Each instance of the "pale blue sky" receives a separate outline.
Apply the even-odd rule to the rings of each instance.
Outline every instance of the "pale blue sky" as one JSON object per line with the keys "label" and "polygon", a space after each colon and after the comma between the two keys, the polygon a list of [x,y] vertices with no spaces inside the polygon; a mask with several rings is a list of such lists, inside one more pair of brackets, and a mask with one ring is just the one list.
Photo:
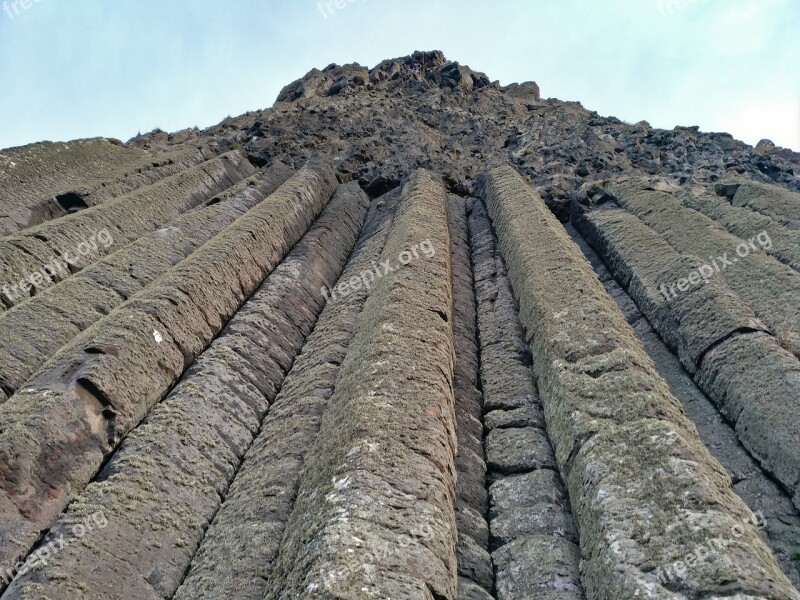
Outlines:
{"label": "pale blue sky", "polygon": [[654,126],[699,125],[706,131],[728,131],[752,145],[763,137],[800,151],[800,0],[449,0],[337,0],[341,9],[311,0],[20,0],[0,0],[0,121],[0,148],[46,139],[61,140],[102,135],[126,140],[140,131],[209,126],[228,116],[271,106],[280,89],[314,67],[355,61],[371,67],[381,60],[432,48],[503,83],[537,80],[543,96],[580,101],[588,108],[632,122],[647,118]]}

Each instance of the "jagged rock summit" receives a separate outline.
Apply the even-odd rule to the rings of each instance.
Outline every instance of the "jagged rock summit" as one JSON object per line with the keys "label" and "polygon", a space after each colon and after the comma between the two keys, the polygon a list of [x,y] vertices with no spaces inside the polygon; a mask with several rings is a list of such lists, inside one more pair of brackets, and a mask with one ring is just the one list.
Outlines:
{"label": "jagged rock summit", "polygon": [[542,98],[534,81],[504,86],[433,51],[385,61],[371,69],[354,64],[316,69],[282,89],[273,107],[236,117],[204,130],[154,131],[124,143],[109,139],[46,142],[0,151],[0,599],[374,598],[443,600],[800,599],[800,155],[764,140],[754,148],[727,135],[682,126],[668,131],[600,116],[575,103]]}

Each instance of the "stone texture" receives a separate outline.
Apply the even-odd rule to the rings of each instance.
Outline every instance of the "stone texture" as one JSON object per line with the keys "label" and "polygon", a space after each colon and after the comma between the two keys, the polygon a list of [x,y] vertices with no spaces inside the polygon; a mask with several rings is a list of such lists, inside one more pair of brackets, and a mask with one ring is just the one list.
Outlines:
{"label": "stone texture", "polygon": [[456,598],[455,454],[456,438],[452,381],[453,365],[452,308],[450,247],[444,187],[424,171],[417,171],[407,183],[381,258],[393,261],[413,245],[429,238],[434,250],[431,257],[410,262],[379,279],[369,295],[321,425],[319,436],[306,458],[306,470],[269,585],[267,598],[329,596]]}
{"label": "stone texture", "polygon": [[720,225],[703,214],[686,207],[671,192],[652,189],[650,181],[634,178],[607,183],[605,188],[621,207],[637,217],[662,237],[679,253],[697,257],[702,263],[718,265],[719,276],[735,294],[751,308],[755,314],[777,337],[782,338],[795,354],[800,358],[800,305],[795,301],[800,295],[800,274],[766,254],[757,241],[752,245],[729,233]]}
{"label": "stone texture", "polygon": [[231,198],[186,213],[152,233],[84,269],[80,273],[0,315],[0,336],[7,341],[21,335],[36,349],[37,355],[27,360],[0,359],[0,385],[10,396],[49,358],[61,347],[124,301],[154,281],[166,271],[195,251],[278,188],[292,173],[288,167],[278,163],[251,179],[251,183]]}
{"label": "stone texture", "polygon": [[722,225],[731,233],[743,240],[757,238],[766,232],[771,242],[769,247],[764,248],[767,253],[796,270],[800,270],[800,228],[789,229],[773,218],[757,213],[746,208],[731,205],[727,199],[714,195],[704,186],[695,186],[681,192],[678,197],[686,206],[700,212]]}
{"label": "stone texture", "polygon": [[[681,581],[682,593],[704,595],[731,591],[720,580],[735,581],[740,593],[768,597],[794,597],[798,595],[777,565],[752,524],[753,514],[733,492],[725,471],[707,451],[620,312],[557,220],[518,174],[506,166],[491,171],[485,183],[485,196],[498,234],[499,244],[509,264],[509,276],[521,304],[520,313],[531,343],[534,366],[560,470],[566,474],[567,486],[580,530],[582,581],[588,597],[613,598],[643,595],[654,598],[676,597],[653,573],[655,566],[672,564],[690,549],[717,539],[730,539],[732,527],[741,527],[741,536],[690,570]],[[677,503],[676,492],[691,502]]]}
{"label": "stone texture", "polygon": [[488,547],[488,538],[482,534],[489,529],[484,517],[487,510],[486,465],[484,458],[482,408],[482,393],[476,388],[479,384],[479,364],[476,301],[473,286],[473,275],[467,217],[467,200],[450,195],[448,199],[448,215],[451,245],[453,300],[453,326],[455,353],[454,384],[456,420],[457,451],[455,460],[457,481],[455,506],[457,513],[471,515],[472,519],[456,518],[458,531],[457,552],[459,586],[463,587],[465,579],[477,584],[488,593],[493,589],[493,570]]}
{"label": "stone texture", "polygon": [[[72,215],[28,229],[21,233],[0,239],[0,256],[5,257],[0,263],[0,303],[10,307],[23,302],[45,288],[160,227],[188,210],[194,208],[243,178],[253,174],[255,169],[240,152],[232,151],[151,185]],[[28,275],[34,278],[34,288],[16,285]],[[65,254],[71,263],[67,264],[60,259]],[[35,244],[35,249],[24,249],[29,244]],[[81,244],[88,244],[85,251],[81,251]]]}
{"label": "stone texture", "polygon": [[[82,545],[72,545],[58,555],[51,565],[42,565],[15,581],[6,593],[9,598],[24,598],[30,589],[49,597],[98,598],[128,590],[133,595],[173,596],[195,551],[229,486],[267,411],[325,300],[315,290],[333,285],[352,248],[366,210],[367,198],[356,185],[342,185],[314,225],[237,313],[166,398],[150,412],[146,422],[130,434],[95,481],[87,487],[78,499],[80,507],[102,512],[109,525],[82,538]],[[107,562],[111,555],[123,556],[127,567],[112,574],[95,573],[95,561]],[[241,373],[244,368],[271,382],[271,393],[263,394]],[[77,518],[72,508],[49,532],[54,538]],[[228,353],[232,340],[251,342],[259,348],[253,352]],[[142,481],[158,482],[141,490]],[[66,572],[68,577],[53,577],[56,572]]]}
{"label": "stone texture", "polygon": [[700,386],[718,405],[723,415],[735,424],[740,440],[769,471],[790,490],[796,490],[800,479],[796,456],[800,441],[796,415],[800,407],[800,364],[769,332],[742,300],[731,292],[718,274],[683,292],[672,293],[664,287],[691,272],[698,265],[684,259],[655,232],[634,216],[622,210],[601,208],[587,213],[576,211],[576,224],[599,253],[656,329],[681,358],[683,364],[696,378]]}
{"label": "stone texture", "polygon": [[[328,401],[336,388],[337,378],[369,290],[363,287],[344,297],[327,303],[317,323],[282,386],[220,509],[206,534],[188,573],[174,597],[186,600],[206,596],[263,599],[297,494],[306,453],[316,438]],[[392,192],[388,197],[373,203],[365,223],[361,238],[340,279],[346,281],[370,268],[380,257],[394,213],[398,194]]]}
{"label": "stone texture", "polygon": [[782,569],[790,578],[796,588],[800,583],[800,563],[792,558],[800,533],[800,511],[792,504],[792,500],[769,473],[765,471],[737,439],[737,433],[722,416],[711,399],[704,394],[664,343],[627,294],[606,268],[598,256],[574,228],[567,226],[568,231],[592,265],[608,293],[612,296],[623,311],[675,397],[680,400],[687,415],[697,427],[703,442],[726,469],[733,483],[734,490],[757,515],[759,528]]}
{"label": "stone texture", "polygon": [[[4,483],[0,502],[0,562],[14,564],[31,549],[41,529],[46,528],[65,507],[71,494],[82,489],[121,440],[147,413],[284,256],[321,211],[334,189],[334,175],[328,164],[301,169],[266,202],[244,216],[202,249],[177,265],[151,285],[82,333],[50,359],[14,398],[4,404],[0,420],[0,461]],[[47,502],[40,501],[46,488]]]}
{"label": "stone texture", "polygon": [[[580,600],[584,598],[577,568],[579,549],[570,541],[556,537],[532,535],[520,538],[504,546],[494,554],[498,580],[498,597],[510,600],[525,600],[529,599],[544,600]],[[537,565],[535,569],[527,568],[526,565]]]}
{"label": "stone texture", "polygon": [[[800,155],[765,141],[754,148],[727,135],[682,126],[668,131],[598,115],[577,103],[544,98],[533,81],[505,86],[434,51],[384,61],[374,67],[328,65],[285,87],[273,107],[229,118],[208,129],[145,133],[126,143],[100,139],[0,150],[0,276],[37,271],[62,251],[106,230],[116,243],[66,265],[50,264],[20,296],[0,280],[0,508],[0,595],[29,598],[493,598],[754,598],[797,599],[799,503],[794,425],[798,348],[796,212]],[[658,288],[742,248],[748,253],[705,284],[666,299]],[[321,153],[332,163],[303,169],[267,199],[271,175],[255,170],[280,160],[286,175]],[[340,277],[364,204],[361,189],[372,199],[366,224]],[[595,244],[619,282],[585,242]],[[481,199],[489,200],[499,242]],[[767,234],[772,244],[754,247]]]}
{"label": "stone texture", "polygon": [[766,215],[793,229],[800,228],[800,194],[790,192],[782,188],[751,182],[746,182],[739,186],[731,199],[732,206],[745,207]]}
{"label": "stone texture", "polygon": [[0,210],[0,235],[9,235],[38,224],[99,203],[150,184],[198,164],[213,157],[212,152],[191,146],[159,152],[141,150],[112,139],[95,138],[64,143],[42,142],[4,151],[0,157],[0,195],[3,199],[3,206]]}
{"label": "stone texture", "polygon": [[[531,553],[550,552],[556,538],[578,540],[577,530],[563,483],[557,471],[551,443],[548,437],[540,399],[533,379],[530,350],[526,342],[504,262],[501,256],[483,202],[476,201],[471,206],[470,227],[476,276],[479,334],[481,350],[481,377],[485,394],[494,401],[484,406],[486,434],[485,447],[488,464],[490,547],[496,572],[495,589],[498,599],[535,597],[563,592],[564,564],[547,561],[528,562]],[[576,598],[583,598],[578,572],[579,553],[575,552],[569,557],[566,573],[574,573],[576,583],[571,589]],[[524,538],[531,546],[529,554],[510,550]],[[502,373],[502,385],[497,385],[492,373]],[[520,581],[518,573],[523,571],[529,574]],[[514,398],[523,400],[520,407]]]}

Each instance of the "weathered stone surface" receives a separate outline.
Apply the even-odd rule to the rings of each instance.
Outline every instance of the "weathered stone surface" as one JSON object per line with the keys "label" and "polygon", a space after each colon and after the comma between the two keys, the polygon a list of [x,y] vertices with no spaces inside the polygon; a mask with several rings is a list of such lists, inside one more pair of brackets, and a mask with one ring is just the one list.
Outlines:
{"label": "weathered stone surface", "polygon": [[[72,215],[28,229],[21,233],[0,239],[0,255],[8,258],[0,263],[0,302],[10,306],[23,302],[39,291],[151,232],[190,209],[195,208],[219,192],[256,171],[241,153],[234,151],[203,163],[151,185]],[[36,242],[38,248],[31,253],[22,249],[22,245]],[[17,285],[29,275],[33,278],[34,290],[28,285]]]}
{"label": "weathered stone surface", "polygon": [[[316,438],[327,403],[336,386],[337,377],[369,290],[363,287],[346,296],[327,302],[315,327],[294,364],[227,494],[226,499],[210,526],[183,582],[175,595],[176,599],[194,599],[205,595],[224,598],[263,598],[297,493],[306,453]],[[398,194],[390,193],[389,197],[374,202],[368,214],[360,240],[340,279],[346,281],[370,268],[380,257],[395,209]]]}
{"label": "weathered stone surface", "polygon": [[771,336],[761,333],[736,336],[720,344],[707,354],[697,377],[700,386],[716,400],[723,415],[735,423],[737,434],[746,448],[793,494],[800,492],[800,456],[797,451],[800,446],[800,421],[797,417],[800,410],[800,362],[788,352],[780,348]]}
{"label": "weathered stone surface", "polygon": [[543,468],[555,468],[555,460],[549,442],[544,434],[536,429],[530,428],[518,429],[512,428],[510,429],[497,429],[489,432],[486,440],[488,463],[489,468],[505,475]]}
{"label": "weathered stone surface", "polygon": [[[686,277],[697,265],[685,260],[657,234],[634,216],[622,210],[601,208],[584,214],[575,213],[577,225],[631,294],[642,311],[671,347],[675,349],[688,371],[695,375],[701,388],[716,402],[723,414],[735,424],[737,433],[745,447],[789,490],[796,491],[800,478],[797,450],[800,446],[800,431],[795,416],[800,410],[800,363],[771,336],[767,329],[715,273],[706,281],[700,280],[684,292],[667,290],[680,277]],[[744,420],[739,420],[745,408]]]}
{"label": "weathered stone surface", "polygon": [[766,215],[793,229],[800,227],[800,194],[791,192],[783,188],[751,182],[746,182],[739,186],[731,200],[733,206],[745,207]]}
{"label": "weathered stone surface", "polygon": [[456,435],[452,385],[453,355],[450,245],[444,188],[425,171],[417,171],[407,183],[382,258],[396,261],[401,253],[424,240],[430,240],[434,252],[382,276],[371,290],[321,425],[320,434],[306,458],[305,474],[270,583],[267,598],[306,597],[318,594],[371,597],[456,598],[455,458]]}
{"label": "weathered stone surface", "polygon": [[[4,481],[0,504],[0,564],[16,563],[65,506],[71,494],[84,488],[106,457],[168,389],[303,234],[326,203],[334,188],[334,174],[326,163],[302,169],[264,202],[225,230],[199,252],[194,253],[133,298],[75,338],[46,363],[13,400],[5,403],[0,418],[0,462]],[[46,489],[47,502],[41,502]]]}
{"label": "weathered stone surface", "polygon": [[125,145],[116,140],[97,138],[62,143],[44,142],[6,150],[0,156],[0,197],[3,201],[0,210],[0,236],[4,236],[77,210],[98,204],[108,199],[150,184],[213,157],[213,153],[190,146],[163,152],[149,152]]}
{"label": "weathered stone surface", "polygon": [[797,271],[800,270],[800,223],[796,229],[789,229],[773,218],[763,215],[742,207],[732,206],[728,200],[712,194],[703,186],[696,186],[679,194],[679,198],[686,206],[702,213],[722,225],[731,233],[743,240],[756,239],[766,233],[772,244],[764,248],[766,252]]}
{"label": "weathered stone surface", "polygon": [[[319,294],[306,295],[304,286],[314,289],[332,286],[348,258],[366,210],[367,198],[356,185],[342,185],[314,225],[221,332],[208,349],[193,364],[167,398],[149,413],[146,423],[131,433],[94,483],[90,484],[79,497],[80,504],[102,512],[109,525],[84,537],[82,545],[72,545],[57,556],[52,565],[43,565],[15,581],[6,593],[9,598],[24,598],[31,589],[48,597],[80,598],[121,597],[119,590],[133,590],[145,580],[159,597],[171,597],[180,583],[192,557],[256,433],[295,354],[299,352],[304,338],[291,330],[310,330],[325,300]],[[94,561],[124,555],[127,568],[112,574],[95,572]],[[271,383],[273,393],[263,394],[240,374],[242,366]],[[255,353],[227,353],[231,339],[257,344]],[[74,515],[70,509],[50,535],[64,531]],[[270,325],[273,330],[268,337],[261,331]],[[151,456],[152,449],[157,448],[160,461]],[[55,572],[66,572],[68,577],[53,577]],[[158,482],[142,489],[141,482]]]}
{"label": "weathered stone surface", "polygon": [[0,315],[0,338],[9,340],[21,335],[37,349],[39,355],[21,363],[0,358],[0,385],[11,395],[49,358],[61,347],[126,299],[150,284],[167,270],[185,258],[278,188],[292,173],[288,167],[277,163],[252,180],[239,194],[222,202],[188,212],[165,226],[84,269],[80,273]]}
{"label": "weathered stone surface", "polygon": [[454,382],[457,446],[456,460],[456,511],[463,515],[467,511],[483,522],[456,518],[458,531],[457,554],[459,582],[465,578],[480,585],[489,593],[493,587],[493,573],[487,539],[481,534],[489,529],[483,517],[487,510],[486,465],[484,460],[482,410],[482,393],[477,389],[479,378],[476,299],[473,288],[473,276],[468,236],[467,205],[464,199],[450,195],[448,199],[448,215],[451,245],[453,300],[453,326],[455,353]]}
{"label": "weathered stone surface", "polygon": [[[685,555],[687,550],[718,538],[730,542],[684,575],[680,586],[684,594],[711,595],[732,591],[722,580],[736,582],[737,592],[770,598],[798,596],[752,525],[752,512],[733,494],[727,474],[706,449],[620,312],[557,220],[513,169],[503,166],[489,173],[484,191],[502,250],[508,262],[510,279],[521,304],[520,314],[533,350],[533,363],[560,469],[566,474],[567,486],[580,531],[582,581],[588,597],[605,598],[633,597],[674,598],[674,594],[652,571],[662,565],[669,565]],[[731,540],[733,528],[742,535]]]}
{"label": "weathered stone surface", "polygon": [[491,557],[487,549],[481,545],[473,538],[467,535],[461,535],[459,539],[456,550],[459,579],[467,579],[476,583],[488,591],[492,589],[494,577],[492,568]]}
{"label": "weathered stone surface", "polygon": [[800,304],[796,301],[800,294],[800,274],[766,254],[758,240],[744,241],[728,232],[721,226],[701,213],[686,207],[669,192],[653,190],[649,181],[635,178],[607,183],[605,188],[623,208],[636,216],[662,237],[679,253],[695,256],[703,263],[712,265],[729,288],[750,307],[758,318],[765,323],[776,336],[784,340],[793,352],[800,358]]}
{"label": "weathered stone surface", "polygon": [[530,535],[520,538],[504,546],[493,555],[497,571],[497,598],[505,600],[580,600],[584,598],[581,586],[580,576],[577,569],[579,550],[577,546],[569,541],[559,537]]}
{"label": "weathered stone surface", "polygon": [[534,82],[524,82],[519,84],[513,83],[505,87],[504,90],[510,97],[515,98],[533,103],[540,102],[540,90],[538,85]]}
{"label": "weathered stone surface", "polygon": [[463,577],[458,578],[457,596],[459,600],[492,600],[493,596],[487,592],[484,588],[475,583],[471,580]]}
{"label": "weathered stone surface", "polygon": [[[527,538],[535,548],[530,552],[550,552],[553,536],[577,541],[577,531],[562,482],[557,472],[553,450],[547,435],[541,405],[532,377],[530,350],[525,341],[504,262],[499,253],[483,202],[476,201],[471,205],[470,226],[478,294],[478,317],[481,352],[481,375],[484,391],[492,394],[493,404],[485,405],[486,457],[491,471],[486,482],[491,482],[489,515],[490,523],[490,542],[496,574],[495,587],[499,599],[533,596],[562,588],[554,583],[563,580],[562,567],[553,562],[524,562],[530,555],[507,550],[508,544]],[[529,579],[540,582],[535,586],[515,583],[517,571],[527,570]],[[501,373],[504,385],[498,387],[489,373]],[[578,557],[576,552],[570,568],[572,573],[578,573]],[[578,583],[574,588],[577,598],[584,597]],[[525,402],[520,406],[511,398],[520,398],[520,389]],[[496,560],[501,548],[503,567]]]}
{"label": "weathered stone surface", "polygon": [[782,569],[797,588],[800,583],[800,563],[792,558],[800,533],[800,511],[793,505],[790,495],[780,488],[772,476],[759,465],[738,440],[735,430],[723,418],[714,404],[699,388],[640,312],[631,299],[615,280],[597,255],[575,229],[567,225],[568,232],[590,262],[610,296],[614,298],[632,325],[659,372],[668,384],[675,397],[680,400],[687,415],[697,427],[703,442],[726,469],[733,482],[734,490],[757,515],[759,528]]}
{"label": "weathered stone surface", "polygon": [[486,428],[489,430],[512,427],[522,428],[525,427],[535,427],[541,429],[545,428],[543,413],[538,405],[527,405],[522,407],[508,410],[495,410],[490,412],[485,415]]}
{"label": "weathered stone surface", "polygon": [[490,489],[491,506],[490,517],[497,515],[509,508],[528,507],[540,504],[557,504],[566,505],[568,501],[566,493],[557,471],[550,469],[540,469],[504,478],[493,483]]}
{"label": "weathered stone surface", "polygon": [[766,326],[757,319],[750,308],[731,292],[713,267],[705,269],[702,262],[688,256],[681,255],[660,236],[632,214],[620,209],[604,207],[590,212],[573,211],[574,222],[590,243],[604,258],[609,266],[643,311],[675,350],[690,373],[695,372],[701,359],[708,350],[734,333],[742,331],[767,331]]}
{"label": "weathered stone surface", "polygon": [[525,506],[516,506],[505,508],[498,512],[498,516],[492,519],[491,526],[491,543],[493,548],[498,548],[510,543],[527,535],[537,535],[563,537],[574,543],[578,543],[578,537],[576,533],[576,526],[571,514],[565,511],[562,505],[542,502]]}
{"label": "weathered stone surface", "polygon": [[473,508],[462,503],[457,503],[456,508],[456,519],[459,531],[467,532],[481,547],[489,548],[489,530],[486,518],[485,513],[479,513]]}

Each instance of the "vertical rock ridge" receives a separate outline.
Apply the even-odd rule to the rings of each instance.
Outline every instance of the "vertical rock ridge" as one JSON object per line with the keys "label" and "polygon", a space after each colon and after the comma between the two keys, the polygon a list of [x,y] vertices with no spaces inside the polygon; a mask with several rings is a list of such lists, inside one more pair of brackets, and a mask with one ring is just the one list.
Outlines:
{"label": "vertical rock ridge", "polygon": [[[559,468],[563,472],[580,531],[582,581],[588,597],[608,599],[627,597],[671,598],[729,595],[733,590],[724,582],[735,582],[735,591],[757,599],[799,598],[758,534],[751,510],[733,493],[728,475],[702,444],[695,428],[686,418],[623,317],[561,225],[519,175],[509,167],[498,167],[487,176],[485,195],[514,290],[520,302],[520,313],[533,353],[533,363]],[[678,580],[664,575],[666,569],[697,547],[705,548],[716,540],[724,540],[717,549]]]}
{"label": "vertical rock ridge", "polygon": [[488,474],[490,542],[494,560],[496,593],[499,600],[511,600],[533,596],[547,599],[580,600],[584,598],[580,579],[578,535],[563,482],[556,468],[553,450],[547,434],[541,402],[533,380],[530,352],[518,316],[518,311],[502,258],[483,203],[477,199],[469,216],[478,306],[482,388],[484,395],[487,461],[491,469]]}
{"label": "vertical rock ridge", "polygon": [[453,324],[455,351],[454,387],[455,397],[457,448],[455,461],[457,476],[455,512],[458,529],[457,557],[458,567],[458,599],[463,600],[478,600],[490,598],[494,585],[493,569],[489,549],[488,527],[485,516],[487,512],[486,465],[484,460],[482,395],[479,389],[477,319],[467,217],[467,202],[473,201],[450,195],[448,199],[448,213],[453,271]]}
{"label": "vertical rock ridge", "polygon": [[740,441],[792,495],[797,494],[800,487],[800,424],[796,417],[800,409],[800,363],[770,335],[768,329],[716,273],[707,281],[675,294],[661,292],[682,278],[698,271],[698,260],[680,255],[656,233],[635,216],[622,209],[606,208],[582,213],[576,210],[574,221],[631,294],[640,308],[679,357],[684,366],[708,396],[714,400],[722,414],[734,424]]}
{"label": "vertical rock ridge", "polygon": [[[455,420],[453,394],[453,349],[450,245],[444,187],[428,173],[417,170],[406,185],[381,260],[394,270],[382,276],[371,290],[326,411],[317,440],[306,458],[305,472],[266,598],[293,598],[333,596],[451,599],[456,595],[455,452]],[[400,264],[414,246],[423,244],[431,251]]]}
{"label": "vertical rock ridge", "polygon": [[[77,337],[48,361],[22,390],[4,404],[0,419],[0,482],[0,564],[14,564],[29,552],[42,530],[47,529],[76,492],[81,491],[120,442],[175,383],[185,368],[202,352],[229,319],[291,249],[323,209],[336,187],[332,168],[323,161],[300,170],[263,203],[240,218],[210,242]],[[98,412],[95,401],[82,392],[87,381],[107,399],[110,406]],[[108,425],[113,419],[114,430],[109,437]]]}
{"label": "vertical rock ridge", "polygon": [[[167,398],[151,411],[145,424],[135,429],[111,458],[96,481],[88,486],[44,539],[42,548],[60,535],[69,536],[69,527],[86,515],[101,513],[108,524],[83,536],[81,544],[68,546],[54,557],[51,565],[40,565],[13,583],[5,596],[22,599],[33,590],[42,595],[92,599],[125,592],[134,597],[172,597],[188,565],[241,462],[305,338],[325,302],[315,291],[334,283],[350,253],[366,211],[367,197],[355,184],[342,185],[309,231],[228,323],[208,349],[195,361]],[[93,561],[113,562],[110,556],[122,557],[123,568],[97,576]],[[168,454],[169,459],[156,460],[150,455],[154,447]],[[258,389],[251,381],[267,382],[267,388]],[[141,481],[154,482],[140,490]]]}
{"label": "vertical rock ridge", "polygon": [[[229,491],[225,501],[210,527],[185,579],[175,595],[175,600],[188,600],[204,596],[241,599],[262,599],[269,589],[269,581],[296,497],[305,456],[318,434],[321,418],[336,387],[336,380],[368,293],[368,288],[362,287],[345,296],[329,299],[275,400]],[[358,244],[339,281],[346,282],[370,270],[380,257],[396,207],[398,194],[392,192],[372,203]]]}

